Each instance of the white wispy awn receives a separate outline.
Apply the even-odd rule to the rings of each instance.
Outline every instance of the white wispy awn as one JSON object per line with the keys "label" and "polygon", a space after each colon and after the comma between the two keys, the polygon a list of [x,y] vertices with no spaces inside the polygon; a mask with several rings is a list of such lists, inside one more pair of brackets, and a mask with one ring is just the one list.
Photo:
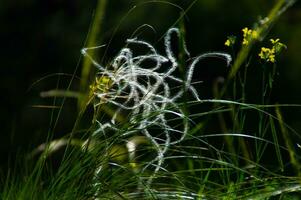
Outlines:
{"label": "white wispy awn", "polygon": [[[178,100],[182,97],[185,92],[190,92],[197,101],[201,100],[197,91],[191,83],[195,67],[200,60],[210,57],[223,58],[229,66],[231,59],[231,55],[221,52],[211,52],[202,54],[194,58],[188,67],[184,80],[178,77],[174,73],[180,65],[171,48],[171,40],[172,34],[176,34],[180,38],[180,31],[176,28],[170,28],[167,32],[164,40],[165,48],[165,55],[160,55],[152,45],[145,41],[139,40],[137,38],[127,39],[125,43],[133,45],[139,45],[148,49],[148,54],[134,56],[134,52],[128,47],[122,48],[118,55],[114,58],[111,64],[105,67],[98,63],[87,53],[103,46],[82,49],[82,54],[91,60],[92,63],[97,67],[99,76],[107,76],[110,80],[110,87],[108,91],[104,92],[103,90],[95,91],[95,96],[98,100],[95,106],[109,103],[118,107],[110,122],[103,123],[99,122],[99,129],[95,131],[95,134],[103,134],[108,129],[118,130],[120,126],[116,121],[118,116],[124,111],[128,112],[127,121],[135,131],[131,130],[127,132],[123,131],[121,136],[126,138],[135,134],[142,134],[150,141],[157,153],[157,157],[142,167],[141,173],[151,166],[155,166],[153,176],[149,177],[148,182],[150,184],[154,176],[161,168],[164,161],[164,157],[170,146],[181,142],[185,137],[188,131],[189,125],[189,120],[185,120],[186,117],[182,108],[178,106]],[[171,127],[165,115],[173,115],[177,118],[183,119],[183,123],[181,130]],[[154,125],[161,128],[164,135],[159,138],[154,137],[150,129]],[[176,82],[183,85],[183,87],[179,87],[176,93],[172,94],[171,89],[172,85],[171,82]],[[143,67],[142,63],[148,60],[154,61],[153,66]],[[185,54],[190,55],[183,40]],[[175,133],[178,137],[170,137]],[[179,133],[182,135],[178,138]]]}

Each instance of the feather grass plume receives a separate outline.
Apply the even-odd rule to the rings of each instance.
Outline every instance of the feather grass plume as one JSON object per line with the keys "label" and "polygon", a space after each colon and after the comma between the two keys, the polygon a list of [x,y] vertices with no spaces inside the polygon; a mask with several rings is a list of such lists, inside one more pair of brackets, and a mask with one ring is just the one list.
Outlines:
{"label": "feather grass plume", "polygon": [[[117,108],[110,121],[105,123],[98,121],[100,125],[99,129],[94,132],[101,135],[109,129],[117,131],[120,129],[120,124],[116,122],[117,117],[125,111],[129,113],[127,118],[129,123],[132,128],[127,131],[122,130],[122,137],[128,137],[136,134],[141,133],[149,140],[156,151],[157,156],[150,162],[141,169],[141,173],[151,166],[155,166],[153,173],[148,179],[148,184],[150,184],[154,175],[159,171],[164,161],[164,156],[170,146],[181,142],[186,136],[189,126],[189,120],[184,120],[188,116],[185,116],[183,109],[176,103],[186,92],[190,92],[197,101],[201,101],[198,92],[191,82],[195,67],[200,60],[210,57],[225,59],[228,66],[231,61],[231,55],[221,52],[215,52],[205,53],[195,57],[188,67],[184,80],[176,76],[175,72],[179,66],[177,59],[171,47],[171,38],[174,33],[180,38],[180,31],[176,28],[170,28],[167,32],[165,38],[165,56],[158,53],[154,46],[147,42],[136,38],[129,39],[125,40],[128,45],[139,45],[148,49],[148,53],[141,55],[135,55],[131,48],[127,47],[122,48],[118,55],[114,59],[111,64],[105,67],[95,61],[88,52],[102,47],[82,48],[82,54],[90,59],[99,70],[98,74],[107,85],[105,90],[103,85],[93,91],[93,95],[97,100],[95,104],[96,107],[108,103],[116,106]],[[172,127],[167,120],[167,115],[172,115],[176,118],[183,119],[182,129]],[[154,126],[160,127],[165,136],[159,138],[153,135],[150,129]],[[172,86],[169,82],[175,82],[182,85],[174,95],[171,91]],[[153,66],[143,67],[142,63],[146,61],[153,61]],[[186,54],[190,55],[185,44],[184,49]],[[180,135],[181,136],[174,139],[173,135]]]}

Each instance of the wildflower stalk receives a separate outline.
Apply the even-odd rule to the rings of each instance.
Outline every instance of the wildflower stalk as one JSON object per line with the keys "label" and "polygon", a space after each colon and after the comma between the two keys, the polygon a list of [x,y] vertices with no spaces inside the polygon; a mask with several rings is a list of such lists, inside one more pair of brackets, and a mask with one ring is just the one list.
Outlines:
{"label": "wildflower stalk", "polygon": [[[271,10],[268,15],[264,20],[261,20],[260,25],[253,30],[248,28],[243,28],[243,39],[242,46],[234,63],[228,75],[227,80],[222,89],[218,95],[216,95],[216,98],[221,98],[225,93],[230,82],[234,82],[234,88],[236,83],[236,77],[239,70],[249,56],[250,51],[255,43],[260,40],[263,40],[265,36],[269,31],[275,22],[285,10],[295,2],[294,0],[289,1],[279,0]],[[281,51],[282,48],[285,48],[285,45],[279,42],[279,39],[270,39],[273,46],[271,49],[263,47],[260,52],[259,57],[267,62],[275,63],[275,54]],[[262,89],[262,104],[264,104],[265,97],[267,92],[267,86],[265,80],[265,68],[263,72]],[[245,157],[250,158],[245,142],[241,139],[240,144],[243,150]],[[233,47],[235,40],[234,36],[229,36],[225,43],[226,46]],[[261,125],[265,123],[260,123],[259,128],[259,135],[263,136],[265,128]],[[228,138],[226,138],[228,148],[229,148],[231,152],[232,145]],[[232,114],[234,119],[235,119],[234,113],[236,113],[235,106],[231,105]],[[260,113],[260,121],[266,120]],[[234,121],[234,129],[238,128]],[[218,118],[222,119],[222,115],[220,113]],[[257,159],[261,157],[260,155],[257,155]],[[258,152],[264,152],[262,151],[255,151]],[[234,96],[235,94],[235,88],[234,90]]]}
{"label": "wildflower stalk", "polygon": [[[242,48],[241,48],[229,73],[225,83],[219,94],[216,98],[218,99],[222,97],[225,93],[227,89],[228,85],[236,76],[239,70],[248,57],[251,50],[254,44],[259,40],[263,40],[266,34],[268,33],[272,26],[282,13],[296,1],[294,0],[287,1],[283,0],[279,0],[274,6],[271,10],[268,15],[255,30],[250,30],[247,28],[243,29],[244,36]],[[250,156],[246,149],[246,145],[244,141],[240,139],[240,143],[243,149],[244,155],[249,158]],[[228,38],[225,44],[227,46],[231,46],[231,39]],[[231,105],[233,114],[235,111],[235,106]],[[228,142],[228,148],[231,149],[231,144],[232,143]],[[269,60],[273,61],[273,57],[269,56]],[[263,128],[259,126],[260,134]],[[234,41],[232,38],[232,44]],[[227,142],[229,140],[226,138]],[[261,156],[257,156],[257,158],[259,157]]]}
{"label": "wildflower stalk", "polygon": [[[251,50],[253,46],[258,40],[262,40],[269,31],[275,22],[281,15],[284,11],[285,11],[297,1],[294,0],[278,0],[278,1],[271,10],[268,15],[259,26],[253,31],[256,31],[257,36],[255,37],[250,37],[247,45],[243,45],[237,56],[235,61],[229,73],[227,80],[229,82],[235,77],[238,71],[248,57]],[[220,97],[222,97],[226,91],[227,86],[227,82],[221,92]]]}

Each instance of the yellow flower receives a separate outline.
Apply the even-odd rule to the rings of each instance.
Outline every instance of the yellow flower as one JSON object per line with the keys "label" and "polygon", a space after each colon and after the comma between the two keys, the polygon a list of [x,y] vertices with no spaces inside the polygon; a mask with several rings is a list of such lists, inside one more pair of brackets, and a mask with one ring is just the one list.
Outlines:
{"label": "yellow flower", "polygon": [[273,62],[271,63],[275,63],[275,56],[276,55],[273,54],[269,55],[268,61]]}
{"label": "yellow flower", "polygon": [[258,37],[258,32],[255,30],[253,30],[251,35],[252,35],[253,40],[254,39],[257,39]]}
{"label": "yellow flower", "polygon": [[94,96],[96,92],[101,93],[105,93],[110,89],[112,82],[112,80],[107,76],[100,76],[95,79],[94,83],[93,83],[89,86],[90,88],[89,95],[90,97]]}
{"label": "yellow flower", "polygon": [[260,58],[267,61],[268,62],[272,62],[273,64],[276,60],[275,59],[275,50],[274,48],[270,49],[271,48],[262,47],[261,50],[262,51],[258,54]]}
{"label": "yellow flower", "polygon": [[226,46],[230,46],[230,44],[231,44],[229,39],[228,38],[224,44]]}
{"label": "yellow flower", "polygon": [[242,44],[244,45],[248,45],[252,38],[253,39],[257,39],[258,37],[258,32],[256,30],[248,29],[247,27],[243,29],[242,28],[243,36],[243,40]]}
{"label": "yellow flower", "polygon": [[243,30],[242,28],[243,35],[244,37],[248,37],[252,32],[252,30],[247,28],[246,26]]}
{"label": "yellow flower", "polygon": [[228,36],[226,41],[225,41],[224,45],[229,47],[234,45],[236,40],[236,37],[232,35],[230,36]]}
{"label": "yellow flower", "polygon": [[288,48],[282,43],[281,43],[279,38],[275,39],[270,39],[271,44],[272,42],[272,47],[270,48],[263,47],[261,48],[261,52],[258,54],[260,58],[268,62],[275,63],[276,61],[275,57],[283,50],[281,49]]}
{"label": "yellow flower", "polygon": [[277,54],[281,52],[282,50],[287,48],[287,46],[282,43],[281,43],[279,38],[275,39],[274,41],[274,39],[270,39],[271,42],[273,46],[273,48],[275,52],[276,54],[277,52]]}
{"label": "yellow flower", "polygon": [[244,45],[248,45],[249,43],[249,41],[248,40],[244,38],[243,41],[242,45],[243,44]]}

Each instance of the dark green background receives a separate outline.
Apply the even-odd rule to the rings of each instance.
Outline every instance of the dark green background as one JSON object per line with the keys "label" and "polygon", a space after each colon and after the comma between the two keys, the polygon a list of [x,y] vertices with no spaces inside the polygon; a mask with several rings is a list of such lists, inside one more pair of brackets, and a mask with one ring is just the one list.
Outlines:
{"label": "dark green background", "polygon": [[[0,152],[2,166],[9,158],[13,159],[18,151],[22,151],[40,143],[45,140],[50,124],[51,109],[44,108],[34,108],[33,105],[52,105],[54,99],[43,99],[39,97],[40,92],[56,88],[65,88],[70,80],[70,76],[53,76],[33,84],[42,77],[55,73],[73,74],[80,59],[80,50],[84,45],[97,1],[77,0],[29,0],[25,1],[0,1],[0,37],[1,41],[0,66],[0,89],[1,93],[0,116]],[[251,28],[260,16],[264,17],[276,1],[248,0],[235,1],[223,0],[198,0],[186,14],[185,21],[187,45],[193,56],[209,51],[228,51],[223,42],[229,34],[240,35],[241,29],[247,26]],[[110,50],[104,60],[108,61],[124,45],[124,41],[142,24],[151,24],[157,32],[153,33],[150,29],[145,29],[141,37],[161,48],[162,54],[162,40],[158,41],[167,29],[173,25],[180,15],[180,10],[170,5],[161,3],[154,3],[140,4],[148,1],[120,0],[109,0],[103,22],[102,32],[96,44],[107,44],[116,29],[117,30],[110,45]],[[284,14],[271,31],[269,37],[279,37],[288,47],[282,56],[278,66],[279,74],[276,79],[272,102],[287,103],[301,103],[301,10],[300,1]],[[74,122],[76,111],[76,101],[68,100],[59,119],[55,131],[55,138],[62,136],[70,131]],[[224,74],[205,62],[203,70],[198,71],[206,86],[210,87],[213,79]],[[286,120],[295,130],[301,131],[301,108],[285,109]],[[177,4],[185,10],[193,1],[189,0],[175,0],[171,2]],[[256,95],[260,96],[256,88],[250,89],[251,94],[248,100],[253,103],[252,94],[256,100]],[[251,73],[249,78],[250,88],[258,77],[256,73]],[[77,89],[79,80],[75,79],[72,89]],[[128,11],[136,5],[138,6],[127,15]],[[210,93],[203,90],[204,95]],[[79,69],[76,74],[81,74]],[[261,67],[254,65],[250,67]]]}

